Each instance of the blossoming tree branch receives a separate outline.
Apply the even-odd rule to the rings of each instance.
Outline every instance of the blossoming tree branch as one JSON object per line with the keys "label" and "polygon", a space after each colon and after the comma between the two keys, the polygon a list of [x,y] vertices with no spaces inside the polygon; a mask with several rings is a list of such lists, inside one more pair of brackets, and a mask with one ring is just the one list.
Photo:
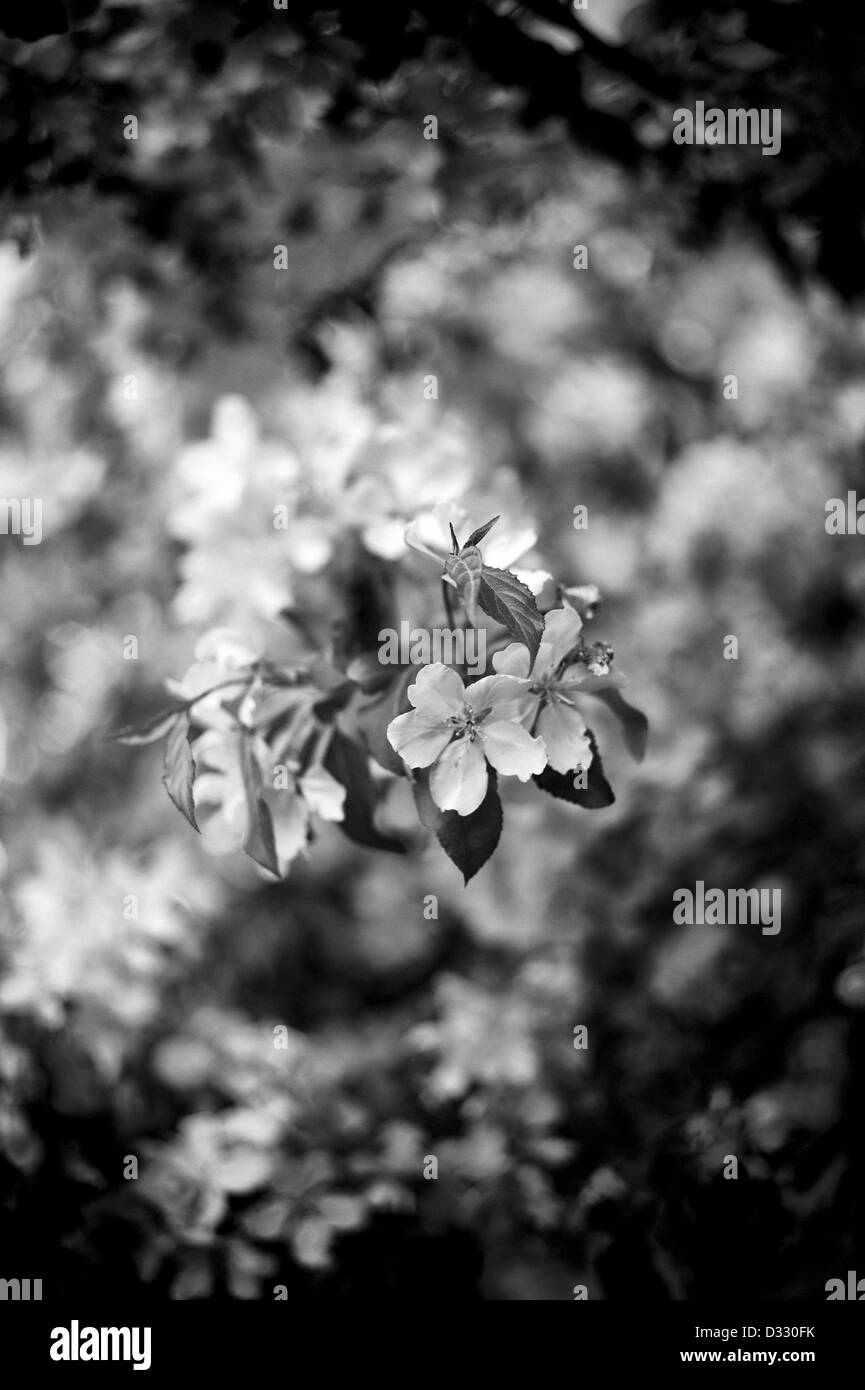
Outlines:
{"label": "blossoming tree branch", "polygon": [[[434,834],[467,883],[495,851],[502,830],[501,784],[510,777],[583,810],[604,808],[614,801],[587,713],[599,701],[619,720],[628,750],[639,760],[644,753],[648,721],[620,693],[625,680],[613,667],[613,650],[605,641],[586,642],[585,629],[600,602],[596,587],[558,584],[547,571],[515,568],[537,539],[532,529],[491,535],[498,516],[459,539],[455,529],[467,520],[460,507],[422,511],[405,529],[405,555],[414,550],[436,564],[446,627],[435,631],[476,637],[472,650],[483,660],[465,661],[466,642],[449,642],[449,660],[420,660],[403,649],[395,660],[389,645],[361,650],[335,631],[326,650],[308,650],[290,662],[275,663],[248,648],[242,636],[220,628],[207,633],[197,645],[195,662],[180,681],[168,682],[174,702],[141,728],[122,730],[115,738],[131,746],[163,741],[163,781],[169,796],[193,828],[210,832],[225,845],[238,844],[265,871],[280,878],[313,841],[317,820],[335,822],[353,842],[371,848],[404,853],[406,841],[381,828],[380,808],[397,778],[410,782],[419,822]],[[398,568],[405,556],[387,562]]]}

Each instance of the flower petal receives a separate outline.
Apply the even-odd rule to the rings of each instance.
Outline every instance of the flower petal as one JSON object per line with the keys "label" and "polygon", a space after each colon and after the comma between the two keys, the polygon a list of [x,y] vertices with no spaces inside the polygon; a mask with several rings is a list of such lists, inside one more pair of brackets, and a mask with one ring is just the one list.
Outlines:
{"label": "flower petal", "polygon": [[310,768],[298,781],[302,795],[309,808],[322,819],[337,822],[344,820],[344,805],[347,789],[322,766]]}
{"label": "flower petal", "polygon": [[540,595],[546,584],[552,580],[553,576],[547,570],[529,570],[516,567],[511,571],[530,591],[536,597]]}
{"label": "flower petal", "polygon": [[510,644],[501,651],[494,654],[492,658],[492,664],[496,673],[509,675],[520,678],[527,678],[530,673],[530,662],[528,649],[524,644],[515,642]]}
{"label": "flower petal", "polygon": [[287,866],[301,853],[306,850],[309,821],[309,812],[302,798],[287,790],[279,793],[272,806],[272,815],[275,846],[281,866]]}
{"label": "flower petal", "polygon": [[193,787],[193,792],[196,809],[212,804],[221,806],[225,785],[225,778],[221,773],[203,771],[197,773]]}
{"label": "flower petal", "polygon": [[494,711],[496,720],[520,719],[529,693],[529,681],[505,674],[497,674],[484,677],[465,688],[464,697],[478,716],[487,711]]}
{"label": "flower petal", "polygon": [[555,701],[542,710],[536,727],[546,746],[549,764],[556,772],[565,773],[579,767],[589,768],[593,756],[582,714],[572,706]]}
{"label": "flower petal", "polygon": [[404,538],[406,545],[431,557],[441,564],[452,549],[449,526],[450,521],[458,530],[466,521],[466,512],[455,502],[443,502],[434,507],[420,511],[405,529]]}
{"label": "flower petal", "polygon": [[509,569],[523,555],[534,547],[537,541],[537,531],[533,528],[518,529],[499,529],[481,542],[480,548],[486,565],[494,568]]}
{"label": "flower petal", "polygon": [[538,678],[549,675],[575,645],[582,627],[582,621],[577,611],[569,606],[550,610],[546,615],[544,622],[544,633],[533,668],[533,675]]}
{"label": "flower petal", "polygon": [[402,557],[406,551],[405,527],[403,521],[397,517],[386,517],[369,523],[362,528],[361,535],[364,546],[370,553],[390,561],[396,560]]}
{"label": "flower petal", "polygon": [[442,753],[452,739],[455,730],[441,722],[431,722],[414,710],[398,716],[388,725],[386,733],[391,746],[410,768],[428,767]]}
{"label": "flower petal", "polygon": [[465,697],[463,682],[454,670],[439,662],[420,667],[414,683],[408,687],[407,694],[409,701],[430,723],[444,721],[447,717],[462,714]]}
{"label": "flower petal", "polygon": [[410,548],[425,555],[439,564],[443,564],[447,552],[439,554],[434,551],[420,539],[418,523],[417,519],[405,527],[403,538],[405,545]]}
{"label": "flower petal", "polygon": [[540,773],[547,764],[547,753],[542,739],[532,735],[520,724],[502,721],[484,723],[481,727],[481,736],[487,759],[500,774],[517,776],[520,781],[526,781],[533,775]]}
{"label": "flower petal", "polygon": [[462,737],[451,742],[435,763],[430,776],[430,792],[433,800],[441,810],[453,810],[462,816],[469,815],[481,805],[486,794],[488,782],[488,775],[485,757],[480,741]]}

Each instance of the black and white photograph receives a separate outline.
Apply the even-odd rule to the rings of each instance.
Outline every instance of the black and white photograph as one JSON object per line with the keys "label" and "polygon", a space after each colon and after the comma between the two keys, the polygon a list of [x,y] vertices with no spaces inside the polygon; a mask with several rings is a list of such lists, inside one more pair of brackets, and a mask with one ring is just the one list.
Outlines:
{"label": "black and white photograph", "polygon": [[0,1337],[21,1336],[22,1364],[53,1377],[192,1369],[165,1336],[207,1311],[214,1337],[254,1316],[269,1338],[303,1338],[299,1304],[411,1305],[566,1301],[573,1345],[605,1326],[607,1364],[658,1372],[695,1362],[824,1365],[855,1314],[825,1307],[865,1299],[865,16],[828,0],[225,0],[25,0],[0,10]]}

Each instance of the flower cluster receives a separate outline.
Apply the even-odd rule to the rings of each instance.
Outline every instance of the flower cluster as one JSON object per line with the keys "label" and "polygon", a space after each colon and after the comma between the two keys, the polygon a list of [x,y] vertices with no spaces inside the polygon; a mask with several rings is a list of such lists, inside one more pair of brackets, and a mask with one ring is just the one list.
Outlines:
{"label": "flower cluster", "polygon": [[[527,524],[489,534],[498,516],[458,541],[455,526],[468,524],[462,509],[419,508],[405,527],[404,560],[413,549],[435,561],[451,630],[459,608],[463,627],[483,625],[486,670],[437,660],[423,665],[382,665],[370,649],[368,632],[336,624],[328,651],[304,649],[283,662],[261,658],[240,634],[220,628],[205,634],[183,679],[167,683],[176,703],[142,731],[121,736],[136,744],[165,737],[165,785],[174,802],[217,855],[240,847],[265,870],[281,877],[327,822],[336,824],[359,845],[401,851],[407,845],[385,827],[387,802],[396,778],[409,778],[422,823],[431,829],[468,881],[487,860],[497,845],[503,820],[497,778],[513,778],[576,805],[595,810],[613,800],[585,714],[584,697],[600,698],[621,721],[631,750],[641,756],[646,720],[620,696],[621,676],[611,671],[612,648],[603,642],[585,645],[582,614],[592,614],[600,599],[594,586],[557,587],[547,569],[507,569],[536,547],[537,533]],[[397,596],[399,560],[380,557],[376,578],[385,589],[379,617]],[[542,611],[543,595],[552,591],[554,601]]]}
{"label": "flower cluster", "polygon": [[572,607],[552,609],[544,619],[544,634],[534,661],[524,643],[512,643],[492,657],[496,675],[485,676],[466,688],[457,673],[438,662],[423,668],[406,693],[414,709],[393,719],[387,730],[389,742],[410,769],[430,768],[429,791],[438,808],[467,816],[481,806],[488,788],[487,763],[502,775],[512,775],[524,782],[548,766],[558,773],[589,771],[594,753],[576,696],[598,688],[597,679],[572,660],[583,621]]}

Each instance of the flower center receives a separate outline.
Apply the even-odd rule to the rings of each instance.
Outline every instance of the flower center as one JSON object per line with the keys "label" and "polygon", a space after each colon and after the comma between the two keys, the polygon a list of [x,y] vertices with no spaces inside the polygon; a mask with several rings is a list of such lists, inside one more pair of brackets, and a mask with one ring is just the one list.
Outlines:
{"label": "flower center", "polygon": [[446,723],[454,728],[456,738],[466,737],[473,742],[478,735],[478,727],[486,716],[491,712],[489,707],[477,712],[468,702],[464,702],[462,713],[456,715],[452,715],[447,718]]}
{"label": "flower center", "polygon": [[562,676],[554,671],[533,682],[529,692],[538,697],[542,706],[554,704],[560,704],[575,708],[574,700],[561,689]]}
{"label": "flower center", "polygon": [[559,679],[555,670],[550,672],[532,682],[530,689],[531,693],[539,697],[542,704],[549,704],[561,699],[557,689]]}

